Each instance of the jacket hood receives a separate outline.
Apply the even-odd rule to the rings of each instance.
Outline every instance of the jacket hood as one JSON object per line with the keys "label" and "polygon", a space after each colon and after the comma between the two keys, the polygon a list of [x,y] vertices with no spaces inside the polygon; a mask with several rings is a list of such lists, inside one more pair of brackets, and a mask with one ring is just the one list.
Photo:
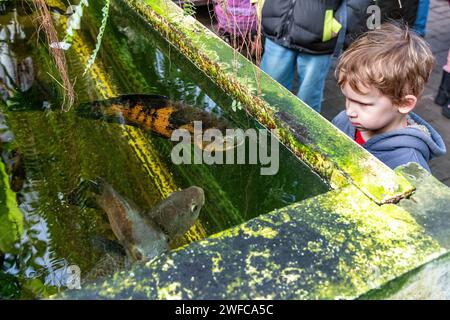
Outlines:
{"label": "jacket hood", "polygon": [[435,129],[424,120],[414,113],[410,113],[408,116],[408,121],[409,125],[405,128],[384,133],[376,136],[368,140],[367,141],[364,147],[374,151],[388,151],[400,148],[411,148],[415,149],[422,154],[424,158],[428,161],[433,158],[442,155],[446,153],[446,148],[443,139]]}
{"label": "jacket hood", "polygon": [[[377,135],[371,138],[364,144],[364,148],[370,152],[376,154],[390,154],[390,151],[399,150],[406,148],[417,150],[423,157],[427,161],[435,157],[442,155],[446,153],[446,148],[443,140],[439,134],[431,125],[414,113],[408,114],[408,121],[409,125],[405,128],[392,131]],[[333,119],[333,123],[346,134],[353,138],[355,135],[355,129],[351,124],[344,110]]]}

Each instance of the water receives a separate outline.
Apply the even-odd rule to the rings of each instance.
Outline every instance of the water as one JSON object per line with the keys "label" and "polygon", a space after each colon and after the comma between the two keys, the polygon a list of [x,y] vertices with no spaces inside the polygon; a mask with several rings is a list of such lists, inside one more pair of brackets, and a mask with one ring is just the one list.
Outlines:
{"label": "water", "polygon": [[[174,248],[226,229],[272,210],[328,191],[329,187],[307,167],[281,145],[280,152],[280,170],[273,176],[260,176],[261,165],[174,165],[169,157],[174,144],[166,139],[133,127],[77,117],[74,106],[70,112],[61,112],[61,90],[55,78],[56,71],[44,45],[44,35],[36,33],[36,15],[32,9],[22,10],[17,4],[0,10],[1,63],[0,72],[0,93],[12,108],[3,107],[1,134],[4,158],[14,152],[19,154],[24,177],[17,180],[17,203],[24,220],[24,231],[13,245],[0,247],[0,288],[0,296],[8,298],[29,298],[44,297],[65,287],[68,266],[77,265],[84,276],[97,267],[100,260],[104,261],[105,253],[95,249],[92,244],[93,236],[115,239],[105,214],[97,210],[75,206],[68,203],[67,195],[84,179],[104,178],[121,194],[141,207],[150,209],[171,192],[195,185],[204,188],[206,202],[194,227],[182,238],[174,240],[170,246]],[[234,112],[231,106],[234,102],[117,0],[112,0],[108,24],[94,67],[82,76],[87,61],[94,48],[101,19],[102,2],[91,2],[81,21],[81,29],[76,32],[71,48],[66,53],[70,77],[75,83],[77,101],[84,102],[130,93],[158,94],[192,105],[229,120],[235,128],[262,128],[241,110]],[[65,31],[66,17],[52,14],[61,38]],[[65,9],[64,2],[50,1],[51,4]],[[0,221],[6,217],[0,213]]]}

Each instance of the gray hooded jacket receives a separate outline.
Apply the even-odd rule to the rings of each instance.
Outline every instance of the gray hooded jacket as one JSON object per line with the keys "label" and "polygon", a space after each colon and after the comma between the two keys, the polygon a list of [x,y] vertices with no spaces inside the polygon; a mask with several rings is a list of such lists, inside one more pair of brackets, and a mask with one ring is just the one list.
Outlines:
{"label": "gray hooded jacket", "polygon": [[[430,172],[431,172],[427,162],[431,159],[446,153],[446,148],[442,138],[436,130],[431,127],[431,125],[414,113],[408,114],[408,127],[377,135],[367,140],[363,147],[372,154],[392,169],[409,162],[416,162]],[[334,125],[353,139],[355,138],[355,129],[351,124],[345,111],[341,111],[332,121]]]}

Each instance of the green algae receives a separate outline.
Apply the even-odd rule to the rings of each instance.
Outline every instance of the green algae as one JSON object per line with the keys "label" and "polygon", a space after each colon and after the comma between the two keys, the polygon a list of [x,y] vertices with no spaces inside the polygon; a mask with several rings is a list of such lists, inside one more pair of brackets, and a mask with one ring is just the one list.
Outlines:
{"label": "green algae", "polygon": [[[356,188],[350,186],[339,190],[333,191],[272,212],[220,233],[159,258],[143,267],[135,267],[132,272],[139,287],[129,287],[130,276],[126,274],[106,282],[104,286],[114,288],[114,298],[123,298],[125,293],[133,297],[143,297],[145,288],[145,298],[154,299],[165,297],[174,297],[182,299],[340,299],[351,299],[379,286],[440,255],[445,251],[410,214],[397,205],[377,205]],[[71,293],[69,297],[95,298],[103,295],[94,286],[85,288],[81,293]],[[151,278],[145,277],[151,273]]]}

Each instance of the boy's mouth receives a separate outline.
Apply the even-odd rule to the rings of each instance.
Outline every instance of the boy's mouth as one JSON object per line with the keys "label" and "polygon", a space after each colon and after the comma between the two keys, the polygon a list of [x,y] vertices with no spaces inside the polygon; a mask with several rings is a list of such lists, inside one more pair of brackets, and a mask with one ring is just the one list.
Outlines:
{"label": "boy's mouth", "polygon": [[367,131],[367,130],[361,123],[355,122],[351,122],[352,126],[356,128],[357,130],[362,131]]}

